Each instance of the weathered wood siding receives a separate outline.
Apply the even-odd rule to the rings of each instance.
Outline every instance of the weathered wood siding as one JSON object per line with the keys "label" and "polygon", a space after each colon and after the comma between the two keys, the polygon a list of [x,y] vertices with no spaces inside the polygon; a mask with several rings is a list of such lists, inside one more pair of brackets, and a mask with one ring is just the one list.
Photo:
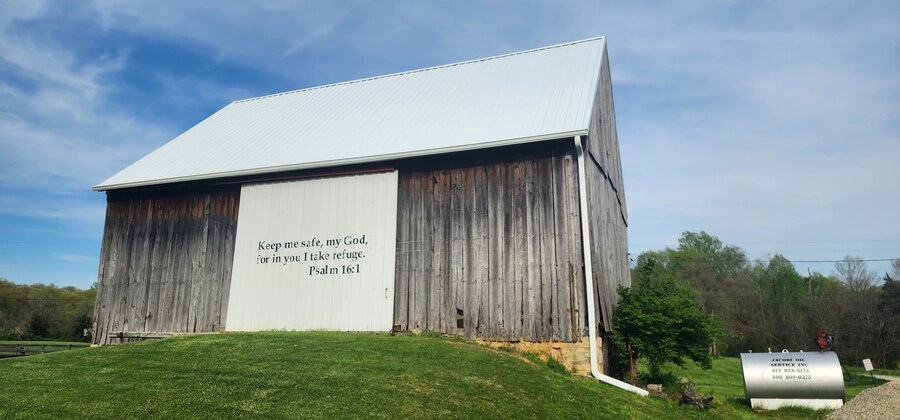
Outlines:
{"label": "weathered wood siding", "polygon": [[598,88],[594,102],[587,144],[588,153],[585,159],[587,185],[592,267],[595,289],[599,305],[597,316],[606,331],[610,331],[613,312],[618,300],[617,287],[631,285],[627,251],[627,215],[618,142],[615,121],[615,115],[608,59],[608,55],[604,52]]}
{"label": "weathered wood siding", "polygon": [[492,162],[439,169],[400,171],[398,203],[397,250],[395,283],[394,324],[403,329],[424,329],[449,333],[464,333],[465,337],[499,341],[540,340],[579,341],[583,334],[585,308],[576,162],[571,150],[549,152],[526,158],[500,158]]}
{"label": "weathered wood siding", "polygon": [[223,329],[227,307],[240,191],[239,186],[211,191],[174,195],[132,194],[109,195],[100,262],[97,296],[94,313],[95,325],[92,343],[105,344],[119,341],[108,336],[113,332],[211,332]]}

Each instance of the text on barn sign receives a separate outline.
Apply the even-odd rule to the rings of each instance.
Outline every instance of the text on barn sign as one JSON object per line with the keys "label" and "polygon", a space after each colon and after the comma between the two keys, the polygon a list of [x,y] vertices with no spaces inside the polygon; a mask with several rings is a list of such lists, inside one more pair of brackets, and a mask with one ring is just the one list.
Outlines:
{"label": "text on barn sign", "polygon": [[316,263],[314,264],[306,264],[304,270],[308,275],[361,274],[361,265],[360,261],[366,257],[363,247],[368,245],[368,238],[364,235],[347,235],[323,241],[314,237],[308,240],[298,241],[273,242],[269,241],[258,241],[258,251],[265,252],[256,255],[256,264],[275,264],[286,265],[292,263]]}

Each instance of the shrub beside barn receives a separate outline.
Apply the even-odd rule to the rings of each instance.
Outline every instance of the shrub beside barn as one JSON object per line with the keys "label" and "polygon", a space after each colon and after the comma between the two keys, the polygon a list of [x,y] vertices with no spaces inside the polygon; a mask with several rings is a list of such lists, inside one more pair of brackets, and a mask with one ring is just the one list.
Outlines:
{"label": "shrub beside barn", "polygon": [[487,341],[551,349],[562,359],[586,357],[590,328],[604,336],[610,329],[618,285],[630,286],[626,237],[627,218],[606,43],[602,37],[523,52],[233,102],[168,143],[93,188],[107,194],[107,211],[99,272],[93,344],[105,344],[173,334],[231,331],[324,329],[358,331],[431,330]]}

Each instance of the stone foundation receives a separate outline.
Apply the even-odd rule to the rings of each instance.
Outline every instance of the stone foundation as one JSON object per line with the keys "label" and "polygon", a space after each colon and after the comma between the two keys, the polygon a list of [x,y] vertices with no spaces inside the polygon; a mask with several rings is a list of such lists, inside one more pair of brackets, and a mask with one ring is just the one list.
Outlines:
{"label": "stone foundation", "polygon": [[[546,360],[551,357],[561,362],[571,371],[578,375],[591,376],[590,361],[590,347],[588,337],[583,337],[580,342],[529,342],[525,341],[513,342],[501,342],[477,340],[480,343],[486,344],[492,347],[497,348],[506,346],[524,352],[534,352],[540,355],[542,359]],[[597,367],[600,372],[603,372],[602,341],[598,336],[597,343],[597,352],[598,356]]]}

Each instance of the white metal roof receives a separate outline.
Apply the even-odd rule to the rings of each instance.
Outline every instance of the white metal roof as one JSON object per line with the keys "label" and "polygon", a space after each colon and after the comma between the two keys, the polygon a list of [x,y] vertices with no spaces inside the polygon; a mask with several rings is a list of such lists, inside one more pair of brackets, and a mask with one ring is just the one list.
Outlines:
{"label": "white metal roof", "polygon": [[586,133],[605,46],[605,37],[586,40],[466,62],[235,101],[161,147],[96,186],[94,190],[108,190],[158,184],[351,164],[543,140]]}

